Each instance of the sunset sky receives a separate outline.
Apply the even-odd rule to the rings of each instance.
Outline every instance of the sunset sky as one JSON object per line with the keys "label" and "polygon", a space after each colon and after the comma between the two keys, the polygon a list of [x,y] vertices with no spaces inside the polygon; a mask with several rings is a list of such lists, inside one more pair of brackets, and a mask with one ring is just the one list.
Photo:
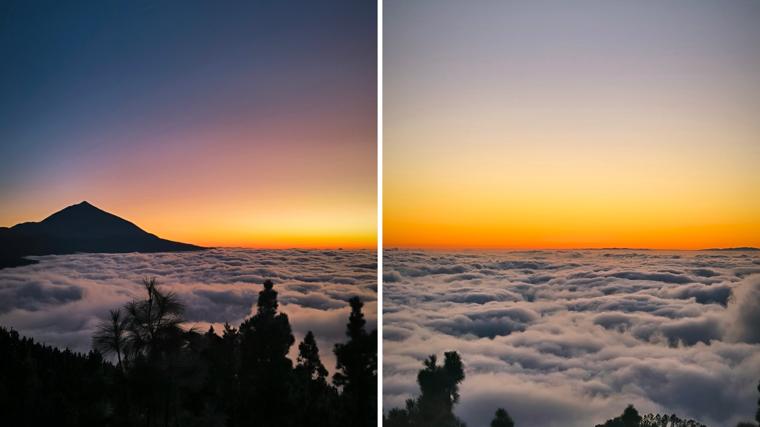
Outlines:
{"label": "sunset sky", "polygon": [[468,2],[387,0],[384,4],[384,242],[386,247],[560,248],[595,247],[704,248],[760,244],[760,1],[670,1],[666,2],[554,1],[481,2],[477,8]]}
{"label": "sunset sky", "polygon": [[0,227],[42,218],[66,206],[86,200],[165,238],[205,245],[265,247],[374,247],[376,235],[376,4],[346,0],[322,2],[239,1],[235,2],[5,2],[0,6],[0,188]]}

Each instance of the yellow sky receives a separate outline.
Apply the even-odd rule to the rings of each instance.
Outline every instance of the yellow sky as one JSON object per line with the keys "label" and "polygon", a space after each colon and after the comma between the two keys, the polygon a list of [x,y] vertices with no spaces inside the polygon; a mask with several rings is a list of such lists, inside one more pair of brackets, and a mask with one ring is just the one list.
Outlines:
{"label": "yellow sky", "polygon": [[[149,196],[139,200],[103,195],[87,200],[98,207],[133,222],[145,230],[167,239],[207,246],[266,248],[376,248],[376,208],[370,194],[364,197],[338,195],[317,201],[307,197],[295,198],[291,192],[291,200],[267,200],[266,205],[260,205],[255,198],[245,201],[206,196],[202,204],[192,198],[167,200],[153,199]],[[17,217],[6,221],[7,225],[29,220],[38,221],[57,210],[80,200],[62,200],[55,207],[46,205],[30,205],[12,212]]]}
{"label": "yellow sky", "polygon": [[[384,203],[384,239],[386,246],[545,247],[611,247],[693,248],[760,244],[760,175],[757,171],[760,144],[752,144],[760,126],[732,129],[725,123],[700,124],[662,123],[656,116],[637,123],[628,122],[628,129],[610,120],[585,128],[576,124],[556,130],[513,121],[506,115],[489,120],[480,116],[476,126],[448,117],[442,118],[440,128],[420,126],[419,120],[408,127],[386,124]],[[544,119],[556,124],[550,114]],[[562,118],[573,113],[564,110]]]}
{"label": "yellow sky", "polygon": [[610,6],[584,14],[542,9],[527,3],[469,9],[450,1],[432,13],[402,2],[393,2],[386,14],[387,31],[384,85],[384,246],[418,247],[562,248],[597,247],[697,248],[760,245],[760,62],[756,46],[760,38],[738,6],[720,18],[706,10],[667,10],[667,5],[645,10],[631,5]]}
{"label": "yellow sky", "polygon": [[305,130],[293,129],[282,131],[290,126],[273,124],[277,132],[236,128],[211,131],[193,129],[141,138],[150,149],[100,153],[96,151],[80,155],[80,165],[44,172],[46,178],[5,189],[3,208],[0,212],[0,225],[9,226],[26,221],[39,221],[62,208],[85,200],[102,209],[133,222],[145,230],[167,239],[207,246],[223,246],[269,248],[375,248],[377,231],[376,150],[371,129],[360,132],[353,129],[316,133],[302,120]]}

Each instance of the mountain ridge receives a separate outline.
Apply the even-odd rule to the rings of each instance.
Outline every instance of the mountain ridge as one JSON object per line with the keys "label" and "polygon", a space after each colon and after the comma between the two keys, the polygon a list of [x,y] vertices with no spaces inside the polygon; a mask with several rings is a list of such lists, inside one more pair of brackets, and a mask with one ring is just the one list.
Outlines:
{"label": "mountain ridge", "polygon": [[703,249],[701,250],[708,251],[760,251],[760,248],[748,246],[744,246],[740,247],[735,247],[715,248],[711,248]]}
{"label": "mountain ridge", "polygon": [[58,255],[79,253],[169,252],[202,250],[206,248],[190,244],[163,239],[154,234],[148,232],[131,222],[94,206],[86,201],[59,210],[38,222],[23,222],[10,227],[0,227],[0,268],[20,266],[37,262],[26,258],[26,256]]}

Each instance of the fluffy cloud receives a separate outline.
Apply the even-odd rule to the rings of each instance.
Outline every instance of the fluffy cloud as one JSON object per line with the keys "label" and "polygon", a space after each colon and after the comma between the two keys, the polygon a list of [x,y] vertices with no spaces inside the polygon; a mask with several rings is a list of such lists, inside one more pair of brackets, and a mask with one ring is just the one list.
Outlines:
{"label": "fluffy cloud", "polygon": [[753,417],[760,369],[760,285],[759,256],[742,253],[636,251],[426,252],[393,250],[384,255],[384,307],[384,409],[402,405],[405,399],[417,393],[416,374],[425,356],[455,349],[463,355],[467,373],[456,412],[472,427],[487,426],[497,407],[506,407],[519,425],[564,426],[589,426],[619,414],[629,402],[644,412],[673,412],[713,425],[731,425]]}
{"label": "fluffy cloud", "polygon": [[756,344],[760,344],[760,275],[754,275],[744,280],[741,285],[737,287],[733,297],[733,303],[729,309],[729,315],[726,320],[726,327],[728,331],[728,337],[734,341],[745,342]]}
{"label": "fluffy cloud", "polygon": [[[83,351],[89,350],[94,328],[110,309],[116,308],[133,299],[143,297],[140,279],[155,276],[163,288],[177,293],[187,307],[186,316],[189,326],[204,330],[213,324],[218,330],[226,321],[235,327],[254,312],[261,284],[266,279],[272,279],[279,294],[280,309],[288,314],[297,341],[310,329],[316,334],[325,366],[333,367],[332,346],[343,339],[349,312],[347,301],[351,296],[360,296],[365,302],[365,312],[370,328],[376,327],[376,253],[368,251],[267,250],[216,249],[200,252],[143,254],[85,254],[37,257],[40,263],[28,266],[0,270],[0,324],[48,344]],[[293,346],[293,357],[297,351],[297,346]]]}

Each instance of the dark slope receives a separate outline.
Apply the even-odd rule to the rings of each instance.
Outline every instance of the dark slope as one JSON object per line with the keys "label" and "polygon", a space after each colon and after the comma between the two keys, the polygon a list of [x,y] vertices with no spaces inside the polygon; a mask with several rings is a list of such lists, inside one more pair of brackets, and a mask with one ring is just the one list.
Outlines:
{"label": "dark slope", "polygon": [[747,252],[753,252],[760,251],[760,248],[752,247],[731,247],[727,248],[714,248],[702,249],[705,251],[726,251]]}
{"label": "dark slope", "polygon": [[204,248],[198,246],[166,240],[145,231],[132,223],[100,209],[86,202],[82,202],[55,213],[40,222],[28,222],[19,224],[9,228],[4,227],[0,228],[0,268],[29,264],[33,262],[22,257],[32,255],[68,254],[82,252],[118,253],[129,252],[167,252],[200,250]]}

